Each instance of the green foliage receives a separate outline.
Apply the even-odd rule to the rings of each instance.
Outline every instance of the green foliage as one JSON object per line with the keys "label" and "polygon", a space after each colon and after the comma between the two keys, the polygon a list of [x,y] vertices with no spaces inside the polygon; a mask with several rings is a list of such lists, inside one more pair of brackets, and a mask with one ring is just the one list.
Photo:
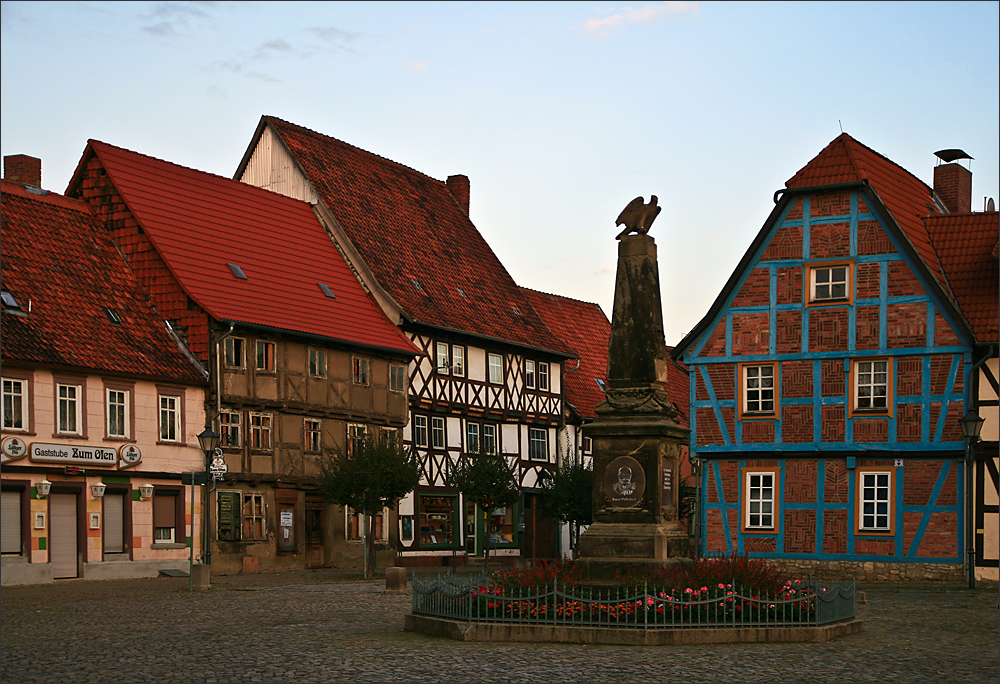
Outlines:
{"label": "green foliage", "polygon": [[420,480],[420,467],[415,455],[403,447],[395,435],[379,430],[374,437],[367,435],[354,440],[353,447],[348,453],[324,456],[320,464],[319,490],[322,496],[328,502],[351,508],[368,516],[366,576],[373,576],[375,568],[374,537],[371,530],[372,518],[386,508],[393,508],[399,499],[412,492]]}
{"label": "green foliage", "polygon": [[508,466],[504,457],[499,454],[482,453],[470,454],[467,459],[460,461],[451,468],[447,478],[449,485],[455,487],[464,495],[466,500],[478,505],[482,510],[487,511],[514,505],[520,497],[520,490],[511,470]]}
{"label": "green foliage", "polygon": [[569,462],[564,461],[552,478],[544,483],[545,494],[543,500],[546,508],[554,518],[563,523],[570,522],[580,525],[590,525],[593,521],[593,470],[589,464]]}
{"label": "green foliage", "polygon": [[491,582],[489,586],[492,590],[500,589],[502,594],[506,596],[512,596],[520,592],[530,592],[556,585],[563,589],[577,586],[581,577],[581,571],[572,561],[539,559],[532,562],[530,566],[520,569],[499,570],[493,573]]}

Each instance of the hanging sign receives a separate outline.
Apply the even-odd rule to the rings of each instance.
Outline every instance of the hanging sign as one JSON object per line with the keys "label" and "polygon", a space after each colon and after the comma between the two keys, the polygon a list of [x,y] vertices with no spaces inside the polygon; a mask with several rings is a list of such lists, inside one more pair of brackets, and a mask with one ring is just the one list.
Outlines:
{"label": "hanging sign", "polygon": [[2,451],[2,462],[6,462],[21,459],[28,455],[28,444],[24,439],[14,436],[8,436],[3,439],[0,448]]}
{"label": "hanging sign", "polygon": [[132,444],[128,444],[120,447],[119,452],[120,459],[119,464],[120,469],[134,466],[138,464],[142,461],[142,457],[141,450],[136,446]]}

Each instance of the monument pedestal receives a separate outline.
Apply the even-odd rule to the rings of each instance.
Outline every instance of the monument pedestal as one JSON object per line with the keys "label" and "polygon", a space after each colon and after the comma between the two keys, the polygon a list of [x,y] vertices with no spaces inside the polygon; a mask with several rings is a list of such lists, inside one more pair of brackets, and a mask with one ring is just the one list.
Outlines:
{"label": "monument pedestal", "polygon": [[689,562],[689,537],[677,522],[679,462],[691,431],[677,421],[678,414],[667,394],[667,354],[663,336],[655,242],[646,234],[622,237],[619,248],[614,307],[609,348],[606,398],[596,407],[597,420],[583,428],[592,441],[594,464],[594,522],[581,537],[578,561],[588,580],[614,579],[615,570],[641,566],[653,567]]}

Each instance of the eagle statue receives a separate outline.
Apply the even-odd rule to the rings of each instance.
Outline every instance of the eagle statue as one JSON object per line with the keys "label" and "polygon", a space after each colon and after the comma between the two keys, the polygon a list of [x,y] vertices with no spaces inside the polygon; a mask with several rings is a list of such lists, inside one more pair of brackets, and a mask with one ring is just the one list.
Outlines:
{"label": "eagle statue", "polygon": [[650,227],[662,208],[657,205],[658,197],[652,194],[650,204],[645,204],[641,196],[634,199],[623,209],[616,221],[616,227],[625,224],[625,229],[615,237],[619,240],[632,232],[641,235],[648,233]]}

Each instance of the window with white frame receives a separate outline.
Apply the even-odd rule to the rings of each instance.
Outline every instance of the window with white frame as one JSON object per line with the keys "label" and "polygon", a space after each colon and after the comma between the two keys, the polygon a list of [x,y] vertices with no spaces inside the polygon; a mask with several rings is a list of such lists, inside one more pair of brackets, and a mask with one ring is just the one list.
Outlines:
{"label": "window with white frame", "polygon": [[524,361],[525,371],[525,387],[529,389],[536,389],[536,380],[535,361],[527,359]]}
{"label": "window with white frame", "polygon": [[362,357],[353,357],[352,363],[353,367],[353,381],[355,385],[367,386],[369,383],[369,372],[370,368],[369,363],[369,359]]}
{"label": "window with white frame", "polygon": [[450,374],[449,344],[443,342],[437,342],[435,346],[436,370],[438,374]]}
{"label": "window with white frame", "polygon": [[57,383],[57,432],[61,434],[82,434],[83,423],[82,418],[82,404],[83,396],[82,385]]}
{"label": "window with white frame", "polygon": [[754,416],[772,416],[776,414],[776,374],[774,364],[763,364],[759,365],[743,364],[740,367],[742,378],[742,414]]}
{"label": "window with white frame", "polygon": [[124,389],[106,388],[106,402],[107,434],[109,438],[127,439],[130,435],[131,408],[130,403],[130,392]]}
{"label": "window with white frame", "polygon": [[28,430],[29,423],[28,418],[28,383],[27,379],[2,378],[3,406],[3,430]]}
{"label": "window with white frame", "polygon": [[250,445],[251,449],[272,449],[272,415],[268,413],[249,413]]}
{"label": "window with white frame", "polygon": [[237,448],[242,446],[241,423],[241,413],[234,411],[226,410],[222,410],[219,415],[220,433],[220,446],[226,448]]}
{"label": "window with white frame", "polygon": [[489,454],[494,454],[498,453],[497,429],[495,424],[483,424],[482,429],[483,452]]}
{"label": "window with white frame", "polygon": [[256,370],[262,372],[273,372],[275,369],[275,343],[262,340],[256,340]]}
{"label": "window with white frame", "polygon": [[318,453],[321,451],[322,439],[322,424],[320,420],[308,418],[304,420],[305,452]]}
{"label": "window with white frame", "polygon": [[445,422],[443,417],[431,417],[431,435],[432,447],[436,449],[444,449],[446,444],[445,435]]}
{"label": "window with white frame", "polygon": [[178,442],[182,440],[182,409],[181,405],[182,401],[180,395],[159,394],[159,440],[163,442]]}
{"label": "window with white frame", "polygon": [[866,470],[858,469],[857,474],[857,496],[858,500],[857,523],[858,532],[880,533],[887,534],[892,533],[892,478],[893,474],[891,470]]}
{"label": "window with white frame", "polygon": [[544,362],[539,362],[537,366],[537,389],[541,391],[549,391],[549,364]]}
{"label": "window with white frame", "polygon": [[547,430],[538,428],[529,428],[528,433],[529,458],[533,460],[548,460],[548,451]]}
{"label": "window with white frame", "polygon": [[413,442],[416,447],[428,447],[428,433],[427,416],[414,415],[413,420]]}
{"label": "window with white frame", "polygon": [[888,360],[859,360],[854,362],[855,409],[859,411],[876,412],[887,412],[889,407],[890,387],[890,366]]}
{"label": "window with white frame", "polygon": [[406,367],[399,365],[389,365],[389,390],[393,392],[405,392],[406,383]]}
{"label": "window with white frame", "polygon": [[774,531],[777,511],[776,486],[778,479],[776,469],[757,469],[745,468],[743,472],[743,531]]}
{"label": "window with white frame", "polygon": [[451,350],[452,357],[451,360],[452,365],[451,367],[452,373],[456,376],[465,376],[465,360],[464,347],[456,345],[452,345]]}
{"label": "window with white frame", "polygon": [[467,423],[467,436],[466,451],[469,453],[479,453],[481,444],[480,439],[480,424],[469,422],[471,423]]}
{"label": "window with white frame", "polygon": [[840,301],[848,300],[850,294],[851,264],[822,264],[810,267],[810,302],[816,303]]}
{"label": "window with white frame", "polygon": [[233,368],[243,368],[245,365],[245,339],[237,337],[227,337],[224,341],[224,360],[225,366]]}
{"label": "window with white frame", "polygon": [[309,351],[309,373],[311,377],[322,378],[326,377],[327,369],[326,353],[324,350],[311,348]]}
{"label": "window with white frame", "polygon": [[490,353],[488,356],[488,374],[489,382],[495,384],[502,384],[503,380],[503,375],[502,356],[499,354]]}

